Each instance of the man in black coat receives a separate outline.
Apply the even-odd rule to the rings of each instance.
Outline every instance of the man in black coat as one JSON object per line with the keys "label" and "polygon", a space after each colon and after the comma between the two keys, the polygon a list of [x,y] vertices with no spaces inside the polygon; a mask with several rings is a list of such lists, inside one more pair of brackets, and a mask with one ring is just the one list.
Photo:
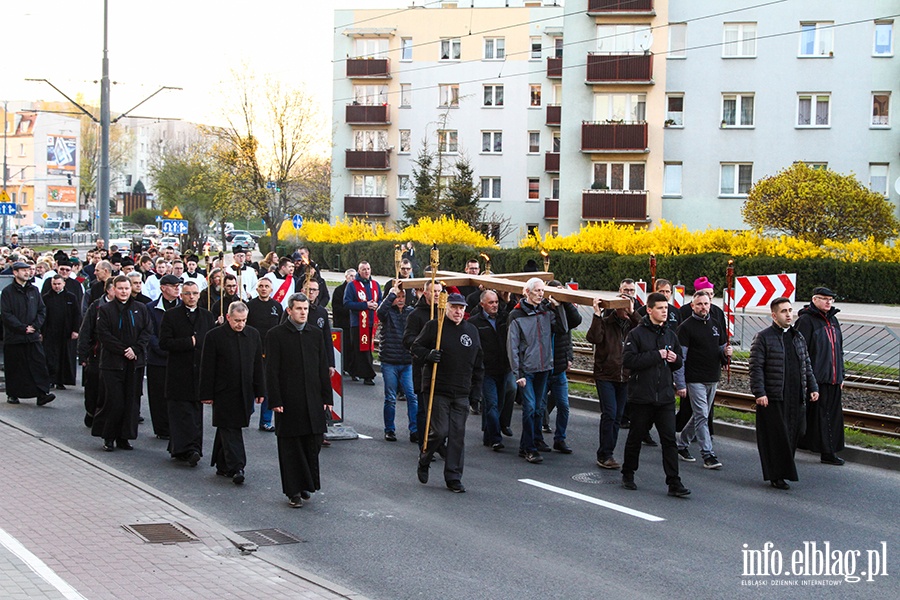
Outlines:
{"label": "man in black coat", "polygon": [[[267,277],[263,277],[258,280],[256,290],[258,296],[248,301],[248,325],[258,331],[262,340],[264,340],[269,330],[278,325],[283,319],[284,311],[281,303],[272,298],[273,286],[272,280]],[[273,414],[265,399],[260,408],[259,429],[263,431],[274,432]]]}
{"label": "man in black coat", "polygon": [[[350,333],[350,310],[344,306],[343,300],[347,285],[356,277],[356,269],[347,269],[344,275],[345,281],[334,290],[332,301],[333,327],[342,329],[342,356],[346,357],[346,350],[348,343],[348,337]],[[348,373],[345,363],[344,370],[344,374]]]}
{"label": "man in black coat", "polygon": [[160,347],[159,340],[161,323],[165,313],[181,304],[180,297],[180,279],[172,274],[166,274],[160,280],[160,296],[147,305],[152,326],[146,370],[148,401],[153,429],[154,433],[158,439],[168,440],[170,436],[166,395],[166,386],[167,352]]}
{"label": "man in black coat", "polygon": [[508,405],[510,414],[514,401],[516,384],[510,368],[506,349],[508,312],[501,305],[498,294],[492,290],[486,290],[480,293],[480,310],[467,321],[478,329],[484,356],[483,403],[482,420],[483,444],[497,451],[504,448],[501,433],[501,414]]}
{"label": "man in black coat", "polygon": [[58,273],[50,281],[50,291],[44,294],[42,298],[46,308],[46,318],[42,331],[42,338],[51,384],[64,391],[66,385],[76,385],[76,376],[77,340],[81,323],[80,301],[72,293],[65,290],[66,280]]}
{"label": "man in black coat", "polygon": [[217,428],[212,453],[211,465],[217,467],[216,474],[232,478],[234,483],[240,485],[245,479],[246,455],[241,431],[248,426],[254,403],[261,404],[266,394],[263,363],[262,341],[257,330],[246,326],[248,313],[247,305],[238,300],[229,305],[226,322],[223,326],[214,328],[207,334],[202,353],[199,386],[199,395],[201,403],[213,405],[213,426]]}
{"label": "man in black coat", "polygon": [[290,507],[299,508],[312,492],[320,489],[319,453],[326,429],[325,413],[331,403],[332,395],[325,341],[320,330],[308,321],[309,301],[304,294],[294,294],[289,300],[286,322],[270,330],[266,339],[266,374],[269,404],[274,412],[279,462],[283,492],[289,499]]}
{"label": "man in black coat", "polygon": [[[85,291],[83,286],[75,279],[70,277],[72,270],[72,265],[70,261],[67,257],[63,257],[57,263],[57,274],[63,278],[65,290],[73,294],[78,302],[79,312],[81,312]],[[50,292],[52,277],[48,277],[43,282],[41,291],[42,295]]]}
{"label": "man in black coat", "polygon": [[[437,280],[432,287],[431,282],[426,283],[423,293],[417,302],[413,311],[409,314],[403,336],[403,344],[412,354],[412,346],[416,339],[423,329],[426,323],[433,319],[432,310],[436,312],[438,299],[443,288]],[[418,399],[425,399],[418,402],[417,415],[417,421],[418,443],[421,448],[424,438],[422,434],[425,429],[427,405],[427,397],[423,397],[423,369],[426,364],[424,360],[413,354],[412,359],[412,367],[413,387]]]}
{"label": "man in black coat", "polygon": [[[569,404],[567,370],[573,365],[574,355],[571,332],[581,324],[582,318],[576,306],[567,302],[561,302],[555,309],[557,313],[564,313],[565,321],[558,315],[557,323],[566,322],[566,331],[555,333],[553,337],[553,369],[548,379],[546,399],[545,403],[544,424],[549,426],[549,414],[556,408],[556,414],[553,449],[564,454],[572,454],[572,449],[567,445],[566,436],[570,411]],[[535,431],[538,450],[550,452],[540,431]],[[545,285],[550,296],[550,288],[563,289],[563,284],[556,280],[552,280]]]}
{"label": "man in black coat", "polygon": [[101,387],[99,377],[99,365],[100,345],[96,330],[96,325],[99,306],[114,300],[113,278],[108,278],[105,284],[107,293],[89,306],[82,321],[77,344],[78,361],[83,366],[82,382],[84,389],[84,402],[85,412],[84,423],[86,427],[92,427],[94,416],[97,409],[101,392]]}
{"label": "man in black coat", "polygon": [[[335,372],[335,362],[330,321],[327,310],[317,302],[324,284],[312,279],[309,284],[304,286],[302,292],[308,299],[310,304],[308,318],[308,322],[314,325],[322,331],[326,349],[326,354],[328,358],[329,374],[333,374]],[[282,321],[286,320],[287,316],[287,312],[285,312],[285,317]]]}
{"label": "man in black coat", "polygon": [[403,345],[403,337],[409,315],[414,309],[406,304],[407,295],[397,286],[398,280],[394,280],[394,285],[378,307],[377,312],[381,326],[379,352],[384,388],[383,420],[384,424],[384,440],[393,442],[397,440],[395,421],[398,392],[404,393],[407,403],[408,428],[410,442],[418,442],[417,416],[418,400],[412,381],[412,358],[409,351]]}
{"label": "man in black coat", "polygon": [[17,262],[12,265],[14,280],[0,293],[0,317],[3,323],[4,363],[7,402],[11,404],[19,404],[19,398],[28,398],[37,397],[37,405],[44,405],[55,399],[55,394],[49,393],[50,381],[43,348],[40,339],[40,332],[46,317],[46,310],[39,290],[29,282],[32,276],[32,269],[27,263]]}
{"label": "man in black coat", "polygon": [[92,426],[92,435],[104,439],[104,450],[110,452],[117,448],[128,450],[134,449],[129,441],[137,438],[137,432],[143,374],[151,331],[150,319],[146,306],[131,299],[131,285],[126,276],[116,276],[113,281],[115,300],[99,306],[96,327],[98,339],[101,345],[100,358],[100,380],[103,391]]}
{"label": "man in black coat", "polygon": [[203,430],[203,409],[198,392],[201,358],[206,335],[215,325],[211,313],[198,305],[200,292],[199,287],[193,280],[183,284],[181,292],[182,304],[165,312],[160,325],[159,347],[167,353],[165,376],[165,393],[170,437],[168,449],[173,459],[187,462],[193,468],[202,457]]}

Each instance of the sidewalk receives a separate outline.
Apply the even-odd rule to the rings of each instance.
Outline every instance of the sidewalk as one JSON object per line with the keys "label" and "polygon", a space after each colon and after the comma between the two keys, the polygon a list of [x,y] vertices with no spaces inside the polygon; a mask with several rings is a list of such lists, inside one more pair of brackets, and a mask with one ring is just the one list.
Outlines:
{"label": "sidewalk", "polygon": [[[0,583],[0,597],[7,599],[21,598],[118,599],[273,598],[314,599],[363,598],[349,590],[288,565],[281,564],[254,553],[242,554],[236,545],[249,542],[210,519],[149,486],[58,443],[5,420],[0,420],[0,447],[4,448],[0,469]],[[142,523],[177,523],[192,532],[200,541],[168,544],[147,543],[122,527]]]}

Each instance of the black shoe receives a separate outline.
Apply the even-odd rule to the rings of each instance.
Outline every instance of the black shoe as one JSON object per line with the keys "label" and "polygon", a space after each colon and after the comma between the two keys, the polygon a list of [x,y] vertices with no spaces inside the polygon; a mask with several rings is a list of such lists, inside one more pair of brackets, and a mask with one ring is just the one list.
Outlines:
{"label": "black shoe", "polygon": [[358,380],[360,379],[356,376],[352,376],[351,379],[351,381],[356,382],[360,381]]}
{"label": "black shoe", "polygon": [[503,435],[507,437],[513,437],[514,435],[510,427],[504,427],[500,429],[502,434]]}
{"label": "black shoe", "polygon": [[620,429],[629,429],[631,424],[630,420],[628,419],[623,418],[621,421],[620,425]]}
{"label": "black shoe", "polygon": [[421,458],[418,462],[417,471],[417,476],[419,481],[423,484],[427,484],[429,477],[429,473],[430,463],[423,464]]}
{"label": "black shoe", "polygon": [[299,494],[301,498],[305,500],[309,500],[311,496],[310,497],[310,492],[309,492],[305,490],[301,490],[300,494]]}
{"label": "black shoe", "polygon": [[56,398],[55,394],[49,393],[41,395],[37,399],[37,405],[42,406],[47,404],[51,402]]}
{"label": "black shoe", "polygon": [[541,440],[535,441],[535,446],[538,452],[544,452],[548,453],[551,452],[551,448],[545,442]]}
{"label": "black shoe", "polygon": [[504,444],[498,442],[491,445],[491,449],[496,452],[498,452],[504,448]]}
{"label": "black shoe", "polygon": [[676,484],[669,485],[668,491],[668,495],[681,498],[689,496],[692,492],[680,483]]}
{"label": "black shoe", "polygon": [[374,380],[371,378],[367,378],[363,380],[364,385],[370,386],[374,386],[375,384]]}
{"label": "black shoe", "polygon": [[259,426],[259,430],[261,431],[270,432],[275,432],[275,428],[274,425],[270,424],[264,424]]}
{"label": "black shoe", "polygon": [[449,490],[455,493],[465,493],[466,490],[463,484],[458,480],[454,480],[452,481],[447,481],[446,485]]}
{"label": "black shoe", "polygon": [[623,476],[622,482],[622,486],[624,489],[632,491],[637,490],[637,487],[635,483],[633,478]]}
{"label": "black shoe", "polygon": [[541,455],[537,452],[526,452],[524,457],[526,461],[533,464],[537,464],[542,463],[543,459]]}
{"label": "black shoe", "polygon": [[480,409],[478,406],[474,405],[470,405],[469,410],[470,408],[470,413],[473,415],[480,415],[481,413]]}
{"label": "black shoe", "polygon": [[303,503],[302,504],[302,499],[300,495],[295,495],[290,498],[289,503],[290,508],[301,508]]}
{"label": "black shoe", "polygon": [[418,437],[418,433],[416,432],[410,432],[409,435],[409,441],[412,443],[418,443],[419,438]]}
{"label": "black shoe", "polygon": [[568,446],[565,440],[559,440],[554,442],[553,449],[561,453],[566,454],[572,454],[573,450]]}
{"label": "black shoe", "polygon": [[116,447],[120,449],[127,450],[132,450],[134,449],[132,445],[126,440],[122,439],[118,439],[120,440],[116,440]]}
{"label": "black shoe", "polygon": [[164,440],[169,440],[171,436],[162,434],[158,434],[155,436],[157,439]]}
{"label": "black shoe", "polygon": [[547,425],[542,425],[542,433],[552,433],[552,432],[551,428]]}
{"label": "black shoe", "polygon": [[791,489],[788,483],[781,479],[771,481],[771,486],[778,489],[785,490]]}
{"label": "black shoe", "polygon": [[329,447],[333,444],[327,439],[323,439],[322,444],[323,447]]}
{"label": "black shoe", "polygon": [[526,452],[524,449],[520,449],[518,452],[518,456],[522,458],[525,458],[526,454]]}
{"label": "black shoe", "polygon": [[233,473],[229,473],[229,472],[218,469],[217,468],[216,475],[219,476],[231,478],[233,475]]}
{"label": "black shoe", "polygon": [[138,419],[138,423],[140,424],[145,422],[145,418],[139,415]]}
{"label": "black shoe", "polygon": [[89,428],[92,427],[94,416],[86,413],[83,421],[85,426]]}
{"label": "black shoe", "polygon": [[244,483],[245,479],[244,471],[241,468],[234,473],[232,477],[233,484],[240,485]]}
{"label": "black shoe", "polygon": [[821,463],[833,465],[840,466],[845,464],[845,460],[833,454],[823,454],[821,457]]}
{"label": "black shoe", "polygon": [[395,442],[398,440],[394,431],[389,431],[384,434],[384,438],[386,441]]}
{"label": "black shoe", "polygon": [[198,451],[192,451],[186,460],[191,467],[195,467],[200,462],[201,457]]}
{"label": "black shoe", "polygon": [[643,444],[650,447],[657,447],[658,443],[654,440],[650,434],[648,433],[642,441],[642,445]]}
{"label": "black shoe", "polygon": [[407,401],[407,399],[405,395],[405,393],[401,393],[397,395],[396,400],[396,401],[401,402]]}
{"label": "black shoe", "polygon": [[66,390],[67,388],[62,384],[58,384],[55,386],[57,390]]}
{"label": "black shoe", "polygon": [[113,452],[115,449],[115,444],[114,440],[105,440],[103,446],[103,450],[107,452]]}
{"label": "black shoe", "polygon": [[20,402],[18,398],[12,396],[8,396],[7,401],[7,403],[12,404],[20,404]]}

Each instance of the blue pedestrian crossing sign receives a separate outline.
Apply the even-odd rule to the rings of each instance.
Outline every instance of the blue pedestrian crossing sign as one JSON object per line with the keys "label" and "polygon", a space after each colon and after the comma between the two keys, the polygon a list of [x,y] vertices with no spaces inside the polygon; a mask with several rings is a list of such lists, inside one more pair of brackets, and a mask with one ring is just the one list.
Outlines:
{"label": "blue pedestrian crossing sign", "polygon": [[302,227],[303,223],[303,219],[302,215],[298,214],[294,214],[292,218],[292,222],[293,226],[295,229],[299,229]]}
{"label": "blue pedestrian crossing sign", "polygon": [[161,231],[166,234],[175,235],[188,234],[188,220],[166,219],[161,222]]}

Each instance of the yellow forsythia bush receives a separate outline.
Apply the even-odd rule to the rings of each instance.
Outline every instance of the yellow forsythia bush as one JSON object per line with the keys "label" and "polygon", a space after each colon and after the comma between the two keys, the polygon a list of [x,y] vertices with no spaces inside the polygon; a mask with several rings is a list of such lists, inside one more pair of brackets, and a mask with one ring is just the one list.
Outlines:
{"label": "yellow forsythia bush", "polygon": [[651,230],[607,223],[584,225],[578,233],[560,237],[545,236],[543,240],[532,236],[522,241],[521,247],[543,248],[549,251],[560,250],[582,253],[612,252],[618,254],[642,254],[653,253],[659,256],[719,252],[737,257],[746,256],[774,256],[790,258],[833,258],[849,262],[870,261],[900,261],[900,248],[878,243],[872,239],[844,243],[826,240],[821,246],[789,236],[766,237],[752,231],[728,231],[720,229],[709,229],[702,231],[690,231],[685,227],[662,221],[659,227]]}
{"label": "yellow forsythia bush", "polygon": [[322,221],[305,221],[300,230],[295,230],[289,220],[283,223],[279,231],[279,239],[290,240],[306,240],[312,242],[337,243],[347,243],[357,241],[409,241],[430,246],[434,242],[441,244],[459,244],[478,248],[497,246],[493,240],[474,230],[465,223],[449,217],[443,216],[438,219],[422,218],[418,223],[400,231],[389,231],[380,224],[372,224],[356,219],[338,220],[333,224]]}

